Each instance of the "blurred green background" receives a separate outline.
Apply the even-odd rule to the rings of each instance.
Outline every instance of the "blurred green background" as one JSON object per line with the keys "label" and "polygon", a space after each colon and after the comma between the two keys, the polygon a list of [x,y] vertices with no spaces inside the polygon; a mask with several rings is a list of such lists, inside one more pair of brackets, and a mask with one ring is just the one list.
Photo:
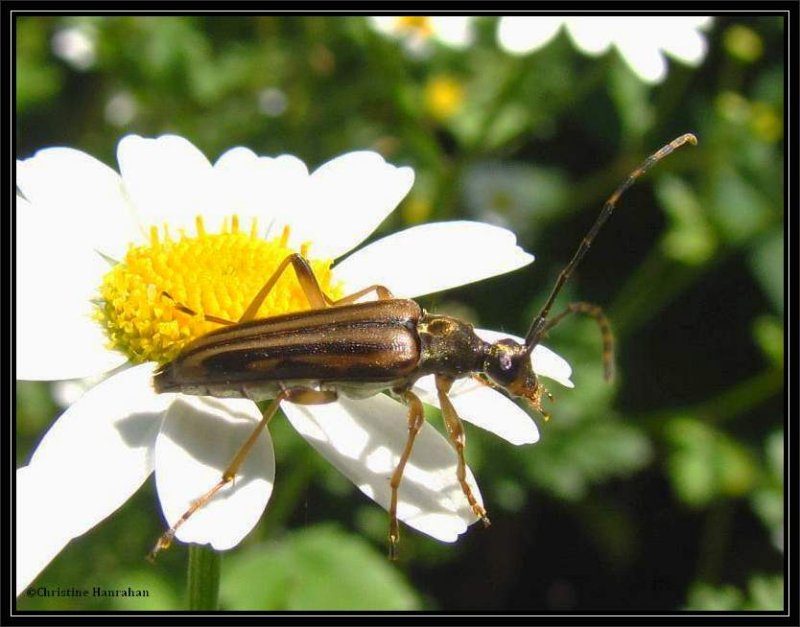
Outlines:
{"label": "blurred green background", "polygon": [[[223,609],[300,610],[304,609],[557,611],[778,610],[784,607],[784,228],[784,24],[781,16],[718,18],[702,32],[709,51],[697,68],[670,60],[667,78],[656,85],[642,81],[614,48],[599,57],[582,54],[563,29],[547,46],[525,55],[512,55],[497,44],[498,17],[472,19],[468,45],[447,44],[433,33],[412,45],[407,36],[382,32],[364,17],[19,17],[16,26],[16,155],[22,159],[44,146],[65,145],[82,149],[115,167],[115,143],[125,134],[183,134],[213,159],[232,146],[245,145],[262,154],[292,153],[314,167],[341,153],[367,147],[416,170],[416,185],[375,237],[421,222],[467,218],[501,223],[514,231],[537,262],[515,273],[422,299],[428,310],[453,313],[482,326],[522,334],[608,194],[643,157],[681,133],[693,131],[701,142],[665,160],[629,191],[559,301],[590,300],[607,308],[618,341],[618,377],[611,386],[603,383],[599,334],[591,321],[569,319],[546,342],[573,364],[575,390],[551,387],[557,400],[538,444],[520,448],[468,426],[467,454],[494,524],[485,530],[476,525],[453,546],[404,530],[399,563],[386,560],[387,515],[332,469],[282,420],[272,421],[279,476],[266,516],[242,544],[222,557],[220,602]],[[149,599],[19,598],[18,609],[164,610],[185,608],[187,547],[178,544],[151,566],[142,559],[163,527],[152,480],[116,514],[68,546],[35,582],[48,587],[144,587]],[[41,435],[60,411],[48,384],[17,384],[17,464],[23,466]]]}

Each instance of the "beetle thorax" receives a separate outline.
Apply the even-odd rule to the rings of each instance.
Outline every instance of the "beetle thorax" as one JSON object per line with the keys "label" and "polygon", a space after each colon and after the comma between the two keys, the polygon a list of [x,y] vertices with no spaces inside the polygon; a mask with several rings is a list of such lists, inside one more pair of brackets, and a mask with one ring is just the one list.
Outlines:
{"label": "beetle thorax", "polygon": [[489,345],[476,335],[471,324],[446,316],[425,314],[418,324],[417,329],[420,337],[422,354],[419,368],[421,375],[433,373],[455,377],[462,376],[470,372],[477,372],[481,370],[485,352]]}

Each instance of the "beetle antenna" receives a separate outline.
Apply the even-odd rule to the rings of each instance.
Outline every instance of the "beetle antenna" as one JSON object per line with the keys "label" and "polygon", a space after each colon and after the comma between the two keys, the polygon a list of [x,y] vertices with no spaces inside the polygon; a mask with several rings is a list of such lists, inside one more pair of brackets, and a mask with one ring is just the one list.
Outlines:
{"label": "beetle antenna", "polygon": [[694,134],[688,133],[675,139],[651,155],[637,168],[626,179],[606,201],[600,213],[591,228],[581,242],[572,258],[561,272],[548,298],[537,316],[532,323],[525,339],[525,344],[528,354],[538,344],[545,332],[547,324],[547,319],[554,301],[592,244],[597,234],[616,206],[620,198],[627,189],[656,163],[686,143],[697,145],[697,139]]}

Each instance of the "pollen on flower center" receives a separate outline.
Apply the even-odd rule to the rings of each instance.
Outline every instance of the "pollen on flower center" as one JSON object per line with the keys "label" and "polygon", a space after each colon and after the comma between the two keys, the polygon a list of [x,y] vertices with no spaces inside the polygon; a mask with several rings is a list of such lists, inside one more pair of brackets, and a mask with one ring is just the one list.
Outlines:
{"label": "pollen on flower center", "polygon": [[[156,227],[151,228],[149,245],[130,247],[124,259],[113,267],[103,278],[95,315],[108,336],[110,347],[125,353],[135,363],[150,361],[164,363],[173,359],[188,342],[219,327],[220,323],[208,321],[204,315],[235,321],[239,319],[259,291],[286,257],[296,251],[287,246],[288,228],[281,236],[267,240],[257,236],[255,224],[249,234],[239,230],[238,218],[234,215],[229,227],[227,223],[218,234],[206,233],[202,219],[197,217],[197,236],[182,235],[179,240],[172,240],[165,226],[161,238]],[[258,318],[308,309],[310,305],[291,268],[287,268],[259,309]],[[331,285],[331,260],[309,260],[324,293],[334,299],[341,297],[340,285]],[[180,304],[194,311],[196,316],[180,310]]]}

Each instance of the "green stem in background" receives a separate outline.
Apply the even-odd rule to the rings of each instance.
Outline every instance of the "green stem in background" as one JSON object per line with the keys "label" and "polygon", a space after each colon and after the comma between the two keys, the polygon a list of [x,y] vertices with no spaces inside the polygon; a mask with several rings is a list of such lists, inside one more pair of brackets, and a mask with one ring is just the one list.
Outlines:
{"label": "green stem in background", "polygon": [[220,577],[220,554],[215,550],[205,545],[190,544],[189,549],[188,574],[187,588],[188,594],[188,608],[193,611],[218,611],[218,604]]}
{"label": "green stem in background", "polygon": [[729,549],[729,542],[731,538],[731,529],[733,514],[732,506],[730,502],[714,504],[708,511],[704,525],[694,580],[710,583],[719,583],[722,573],[722,569],[726,554]]}
{"label": "green stem in background", "polygon": [[782,369],[769,369],[739,383],[711,399],[694,406],[693,411],[711,421],[719,423],[729,419],[773,397],[784,389],[784,373]]}
{"label": "green stem in background", "polygon": [[648,427],[657,430],[671,418],[677,416],[691,415],[701,417],[704,421],[720,423],[731,419],[752,409],[780,393],[784,388],[784,370],[773,368],[764,371],[748,379],[739,382],[716,396],[695,405],[649,413],[643,416],[642,420]]}

